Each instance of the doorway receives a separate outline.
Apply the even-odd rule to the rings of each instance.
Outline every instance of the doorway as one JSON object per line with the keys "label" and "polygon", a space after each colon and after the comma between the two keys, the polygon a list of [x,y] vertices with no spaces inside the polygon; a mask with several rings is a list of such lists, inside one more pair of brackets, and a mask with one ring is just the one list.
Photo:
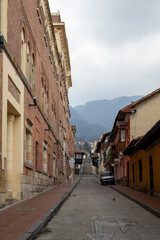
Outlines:
{"label": "doorway", "polygon": [[129,187],[129,160],[127,163],[127,184]]}
{"label": "doorway", "polygon": [[153,195],[154,191],[154,183],[153,168],[153,160],[151,155],[149,158],[149,171],[150,185],[150,194]]}

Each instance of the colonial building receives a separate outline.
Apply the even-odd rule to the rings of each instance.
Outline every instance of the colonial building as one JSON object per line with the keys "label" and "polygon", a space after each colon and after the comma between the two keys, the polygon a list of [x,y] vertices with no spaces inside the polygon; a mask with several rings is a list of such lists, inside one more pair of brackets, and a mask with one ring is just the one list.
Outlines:
{"label": "colonial building", "polygon": [[143,192],[146,193],[160,197],[160,173],[159,175],[160,169],[160,121],[159,121],[143,136],[135,139],[131,141],[131,142],[122,154],[127,155],[130,157],[130,187]]}
{"label": "colonial building", "polygon": [[131,176],[129,162],[130,158],[127,156],[123,156],[123,152],[132,140],[139,137],[143,135],[159,120],[160,116],[160,110],[159,106],[160,100],[160,89],[158,89],[153,92],[149,94],[137,101],[127,106],[119,111],[115,120],[111,135],[109,142],[112,148],[112,160],[115,166],[115,173],[116,181],[120,182],[124,184],[128,184],[131,180]]}
{"label": "colonial building", "polygon": [[107,150],[108,145],[108,141],[110,136],[110,132],[106,133],[103,133],[101,137],[98,140],[95,145],[94,153],[97,153],[99,157],[98,160],[98,173],[100,174],[105,171],[108,170],[112,171],[112,168],[110,163],[107,167],[107,157],[106,152],[108,149]]}
{"label": "colonial building", "polygon": [[69,120],[70,116],[68,94],[68,90],[72,85],[68,45],[66,36],[64,23],[62,23],[59,14],[51,15],[49,7],[48,0],[38,0],[34,1],[22,0],[7,1],[1,0],[0,29],[1,34],[0,39],[0,141],[0,204],[4,204],[8,201],[27,198],[60,181],[66,180],[70,174],[68,160],[74,156],[74,134],[75,130],[70,125]]}

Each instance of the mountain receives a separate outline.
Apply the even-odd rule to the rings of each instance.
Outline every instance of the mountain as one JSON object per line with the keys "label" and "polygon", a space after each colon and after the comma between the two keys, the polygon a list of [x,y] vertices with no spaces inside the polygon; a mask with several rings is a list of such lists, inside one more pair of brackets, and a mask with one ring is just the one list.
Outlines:
{"label": "mountain", "polygon": [[134,96],[126,97],[128,96],[124,96],[110,100],[100,100],[89,102],[84,105],[77,106],[74,108],[80,115],[82,117],[88,122],[91,124],[98,124],[105,127],[108,130],[106,131],[111,131],[115,118],[118,113],[119,110],[133,102],[141,98],[143,96]]}
{"label": "mountain", "polygon": [[98,125],[100,124],[91,124],[84,119],[75,109],[70,106],[71,117],[70,121],[71,125],[75,125],[76,127],[76,135],[75,140],[77,141],[81,141],[92,142],[96,140],[103,132],[106,132],[106,128],[103,126]]}
{"label": "mountain", "polygon": [[89,102],[84,105],[80,105],[75,107],[74,108],[70,107],[71,115],[71,125],[76,125],[77,129],[76,137],[75,140],[78,141],[93,141],[97,140],[98,136],[99,138],[103,132],[108,132],[112,130],[113,124],[117,114],[119,110],[128,105],[132,102],[136,101],[142,97],[144,96],[123,96],[110,100],[101,100],[93,101]]}

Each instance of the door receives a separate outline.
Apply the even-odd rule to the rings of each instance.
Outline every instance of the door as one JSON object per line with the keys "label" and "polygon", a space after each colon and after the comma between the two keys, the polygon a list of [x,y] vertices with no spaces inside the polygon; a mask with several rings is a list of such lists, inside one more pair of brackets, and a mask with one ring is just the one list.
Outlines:
{"label": "door", "polygon": [[129,160],[127,163],[127,185],[129,185]]}
{"label": "door", "polygon": [[150,185],[150,194],[153,195],[154,191],[154,183],[153,168],[153,160],[151,155],[149,158],[149,171]]}

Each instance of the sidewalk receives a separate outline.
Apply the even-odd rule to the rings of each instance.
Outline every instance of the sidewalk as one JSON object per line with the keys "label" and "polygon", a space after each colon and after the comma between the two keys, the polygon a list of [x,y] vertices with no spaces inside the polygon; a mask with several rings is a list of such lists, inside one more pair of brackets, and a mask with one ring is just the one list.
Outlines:
{"label": "sidewalk", "polygon": [[160,218],[160,199],[150,196],[141,192],[136,191],[131,189],[131,188],[125,186],[117,185],[112,185],[111,187],[115,190],[119,192],[126,197],[132,200],[141,206],[155,215]]}
{"label": "sidewalk", "polygon": [[51,217],[55,215],[58,210],[71,193],[76,186],[77,186],[80,181],[80,176],[74,176],[74,180],[73,185],[71,180],[59,186],[57,186],[34,197],[24,201],[20,201],[20,202],[6,208],[0,210],[0,239],[7,240],[29,240],[34,239],[34,237],[41,229],[51,218]]}

